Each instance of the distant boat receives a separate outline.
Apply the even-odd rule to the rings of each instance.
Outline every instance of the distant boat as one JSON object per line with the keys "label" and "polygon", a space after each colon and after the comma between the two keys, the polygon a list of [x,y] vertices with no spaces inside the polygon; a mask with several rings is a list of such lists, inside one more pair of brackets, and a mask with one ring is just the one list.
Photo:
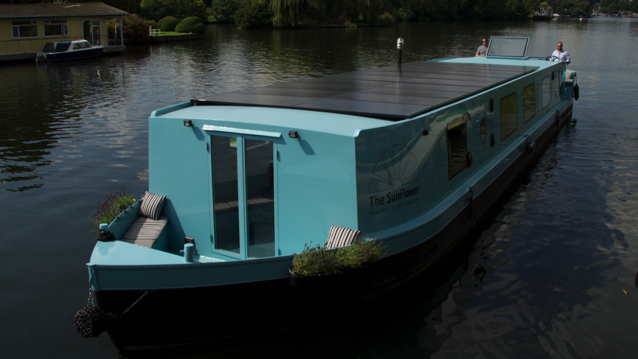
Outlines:
{"label": "distant boat", "polygon": [[93,46],[86,40],[70,40],[72,41],[51,42],[47,43],[41,52],[37,54],[37,60],[52,61],[64,61],[75,60],[98,57],[103,54],[103,46]]}
{"label": "distant boat", "polygon": [[[292,81],[215,96],[212,100],[194,100],[153,111],[149,120],[149,191],[153,191],[105,225],[87,264],[90,286],[98,310],[120,318],[105,328],[119,349],[151,348],[202,336],[210,340],[230,333],[233,328],[245,333],[259,325],[274,326],[285,321],[302,330],[315,322],[293,318],[308,315],[314,317],[318,309],[358,306],[362,298],[371,298],[402,285],[441,260],[484,220],[516,178],[537,161],[563,126],[571,120],[573,102],[577,95],[576,74],[567,72],[565,63],[524,56],[528,38],[491,38],[487,56],[415,62]],[[322,275],[301,281],[289,272],[294,257],[312,245],[330,249],[334,234],[339,242],[354,231],[362,241],[379,241],[385,250],[382,259],[350,275]],[[77,328],[86,328],[91,320],[84,321]],[[208,331],[219,332],[221,336],[208,336]],[[88,334],[97,335],[99,330],[87,330]]]}

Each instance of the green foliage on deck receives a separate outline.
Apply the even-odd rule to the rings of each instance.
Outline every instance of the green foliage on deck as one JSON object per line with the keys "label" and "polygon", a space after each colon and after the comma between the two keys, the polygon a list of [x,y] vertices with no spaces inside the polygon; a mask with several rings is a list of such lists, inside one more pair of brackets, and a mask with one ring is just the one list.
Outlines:
{"label": "green foliage on deck", "polygon": [[379,241],[375,240],[369,241],[357,240],[351,246],[330,250],[320,246],[314,247],[306,247],[303,252],[294,256],[292,263],[291,273],[300,276],[320,276],[338,274],[363,267],[378,260],[383,255],[383,248]]}
{"label": "green foliage on deck", "polygon": [[105,200],[101,202],[97,209],[95,217],[95,221],[96,227],[103,223],[111,223],[115,217],[123,211],[130,206],[135,203],[135,199],[132,195],[123,193],[116,193],[108,196]]}

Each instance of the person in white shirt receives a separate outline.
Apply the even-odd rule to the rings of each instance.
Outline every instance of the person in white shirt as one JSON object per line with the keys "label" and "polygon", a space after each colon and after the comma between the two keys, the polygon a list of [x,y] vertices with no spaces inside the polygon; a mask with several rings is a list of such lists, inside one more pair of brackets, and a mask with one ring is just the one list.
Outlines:
{"label": "person in white shirt", "polygon": [[563,50],[563,43],[562,41],[558,41],[556,45],[556,50],[554,50],[549,59],[550,61],[557,62],[564,62],[568,64],[571,63],[571,57],[568,52]]}

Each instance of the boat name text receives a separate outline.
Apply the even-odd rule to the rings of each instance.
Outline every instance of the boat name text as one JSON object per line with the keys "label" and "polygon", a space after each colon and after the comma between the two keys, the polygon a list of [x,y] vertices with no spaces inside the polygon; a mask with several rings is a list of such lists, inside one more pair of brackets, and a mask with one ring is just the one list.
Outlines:
{"label": "boat name text", "polygon": [[373,195],[369,196],[369,203],[371,207],[383,206],[400,200],[415,196],[418,192],[419,186],[408,188],[403,188],[396,190],[388,192],[382,195]]}

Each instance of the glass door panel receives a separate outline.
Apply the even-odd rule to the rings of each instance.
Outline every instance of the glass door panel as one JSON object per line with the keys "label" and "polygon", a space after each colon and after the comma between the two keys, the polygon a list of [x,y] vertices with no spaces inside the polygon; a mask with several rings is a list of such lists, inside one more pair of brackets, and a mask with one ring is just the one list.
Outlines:
{"label": "glass door panel", "polygon": [[245,140],[244,155],[245,171],[247,238],[247,257],[267,257],[275,255],[274,210],[274,179],[273,156],[273,143],[267,141]]}
{"label": "glass door panel", "polygon": [[212,136],[212,143],[213,150],[212,159],[213,185],[214,212],[213,215],[215,235],[215,248],[233,252],[240,254],[240,226],[238,186],[238,138],[234,137]]}

